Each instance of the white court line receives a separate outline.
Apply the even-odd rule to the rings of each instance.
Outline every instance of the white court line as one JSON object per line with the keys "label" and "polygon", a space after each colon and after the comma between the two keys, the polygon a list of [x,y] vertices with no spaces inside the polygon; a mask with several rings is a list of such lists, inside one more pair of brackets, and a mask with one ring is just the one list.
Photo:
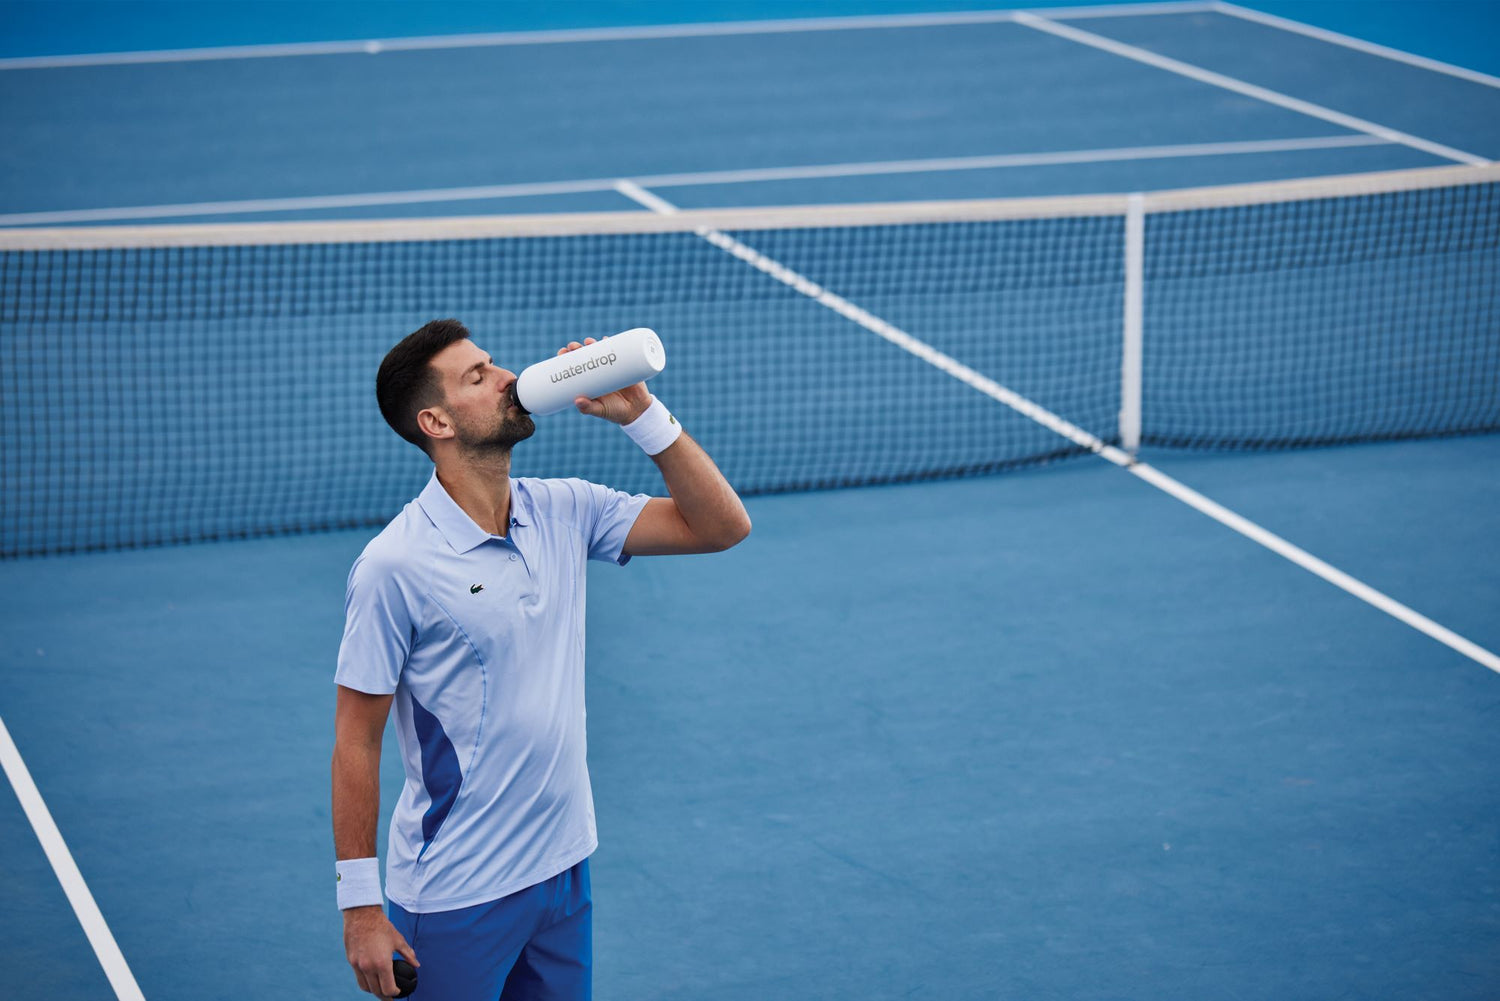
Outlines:
{"label": "white court line", "polygon": [[[730,170],[653,175],[632,178],[637,184],[653,187],[729,184],[789,180],[1147,160],[1364,147],[1389,144],[1387,140],[1360,134],[1337,136],[957,157]],[[22,226],[62,223],[113,221],[229,214],[252,214],[287,211],[482,200],[614,190],[619,178],[609,178],[386,192],[53,211],[0,215],[0,225]]]}
{"label": "white court line", "polygon": [[1488,164],[1487,159],[1286,95],[1149,51],[1024,12],[1019,12],[1013,17],[1016,23],[1202,82],[1238,93],[1350,129],[1376,136],[1454,161],[1475,165]]}
{"label": "white court line", "polygon": [[[0,59],[0,70],[50,69],[71,67],[203,61],[234,59],[382,53],[400,51],[767,34],[869,29],[912,28],[1010,22],[1015,11],[1002,10],[683,24],[629,27],[549,30],[234,46],[10,58]],[[1212,0],[1148,3],[1056,9],[1048,13],[1059,19],[1210,12],[1214,7]]]}
{"label": "white court line", "polygon": [[1495,672],[1500,673],[1500,657],[1331,565],[1143,462],[1126,467],[1129,472],[1239,533],[1380,610]]}
{"label": "white court line", "polygon": [[4,722],[0,718],[0,762],[87,937],[119,1001],[144,1001],[144,997],[35,784]]}
{"label": "white court line", "polygon": [[[1328,582],[1493,671],[1500,673],[1500,657],[1195,491],[1166,474],[1124,452],[916,338],[720,231],[701,227],[697,235],[748,264],[1032,420],[1061,435]],[[658,214],[676,214],[677,208],[657,195],[625,180],[619,183],[617,190]]]}
{"label": "white court line", "polygon": [[1214,11],[1341,46],[1427,70],[1442,73],[1487,86],[1500,88],[1500,78],[1477,71],[1406,52],[1321,28],[1225,2],[1218,2],[1213,5]]}
{"label": "white court line", "polygon": [[937,172],[1214,156],[1359,147],[1390,144],[1388,140],[1364,135],[1340,135],[1285,139],[1199,143],[1044,152],[851,163],[817,166],[748,169],[632,177],[637,184],[661,187],[928,172]]}

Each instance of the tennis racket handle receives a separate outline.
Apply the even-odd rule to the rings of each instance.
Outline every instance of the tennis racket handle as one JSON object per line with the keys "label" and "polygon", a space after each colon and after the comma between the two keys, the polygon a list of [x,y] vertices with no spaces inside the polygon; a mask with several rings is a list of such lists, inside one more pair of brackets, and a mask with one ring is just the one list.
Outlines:
{"label": "tennis racket handle", "polygon": [[648,379],[660,373],[665,367],[665,350],[658,336],[651,329],[642,327],[628,330],[573,351],[558,355],[527,367],[518,376],[515,388],[517,400],[524,409],[535,415],[547,415],[571,408],[576,397],[595,398]]}

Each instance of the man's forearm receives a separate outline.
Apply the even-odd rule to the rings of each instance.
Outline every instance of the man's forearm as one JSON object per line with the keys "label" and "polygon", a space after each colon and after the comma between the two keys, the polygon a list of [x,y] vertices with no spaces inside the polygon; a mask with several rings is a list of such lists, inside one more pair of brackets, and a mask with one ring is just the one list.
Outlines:
{"label": "man's forearm", "polygon": [[696,538],[719,548],[729,548],[746,537],[750,530],[750,520],[741,500],[708,454],[685,431],[666,449],[652,456],[683,520]]}
{"label": "man's forearm", "polygon": [[336,743],[332,761],[332,815],[335,852],[338,860],[375,857],[376,852],[376,835],[379,807],[380,747],[367,745]]}
{"label": "man's forearm", "polygon": [[[380,743],[336,739],[332,763],[332,807],[335,851],[338,860],[371,858],[375,856],[379,797]],[[420,965],[412,948],[390,922],[379,903],[377,899],[342,906],[346,956],[361,989],[382,998],[393,998],[398,991],[391,956],[397,951],[412,965]]]}

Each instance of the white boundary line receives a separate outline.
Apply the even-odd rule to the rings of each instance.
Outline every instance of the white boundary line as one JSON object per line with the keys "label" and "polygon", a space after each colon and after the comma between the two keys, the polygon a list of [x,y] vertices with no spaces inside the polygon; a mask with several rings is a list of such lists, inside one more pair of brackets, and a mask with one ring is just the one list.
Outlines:
{"label": "white boundary line", "polygon": [[[1131,456],[969,367],[722,232],[702,226],[696,234],[726,252],[1045,427],[1061,435],[1222,524],[1496,673],[1500,673],[1500,657],[1323,561],[1145,463],[1133,460]],[[672,215],[679,211],[671,203],[629,181],[621,181],[616,189],[657,214]]]}
{"label": "white boundary line", "polygon": [[[376,55],[387,52],[462,48],[620,41],[867,29],[912,28],[1009,22],[1014,10],[818,18],[508,32],[177,49],[8,58],[0,59],[0,71],[278,57],[361,54]],[[1187,1],[1053,9],[1049,15],[1060,19],[1210,12],[1215,8],[1212,0]]]}
{"label": "white boundary line", "polygon": [[0,762],[43,849],[119,1001],[144,1001],[144,997],[35,784],[4,722],[0,718]]}
{"label": "white boundary line", "polygon": [[1338,125],[1342,127],[1376,136],[1460,163],[1480,165],[1490,162],[1485,158],[1302,100],[1140,48],[1027,13],[1019,12],[1013,16],[1015,23],[1193,79]]}
{"label": "white boundary line", "polygon": [[[991,169],[1354,148],[1389,144],[1389,140],[1360,134],[1337,136],[1116,148],[713,171],[642,176],[630,179],[649,187],[669,187]],[[155,219],[228,214],[253,214],[289,211],[504,199],[508,198],[612,191],[620,177],[552,182],[531,182],[500,185],[351,194],[0,214],[0,227]]]}
{"label": "white boundary line", "polygon": [[1341,589],[1495,672],[1500,674],[1500,656],[1463,637],[1236,513],[1226,508],[1146,463],[1137,462],[1127,467],[1127,471],[1195,509]]}
{"label": "white boundary line", "polygon": [[1500,78],[1481,72],[1410,53],[1227,2],[1217,2],[1212,6],[1216,12],[1356,50],[1368,54],[1427,70],[1445,74],[1490,87],[1500,88]]}

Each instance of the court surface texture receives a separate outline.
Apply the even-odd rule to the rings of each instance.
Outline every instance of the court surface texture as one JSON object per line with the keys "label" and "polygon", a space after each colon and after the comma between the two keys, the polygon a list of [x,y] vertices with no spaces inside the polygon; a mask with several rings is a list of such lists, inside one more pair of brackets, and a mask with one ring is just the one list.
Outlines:
{"label": "court surface texture", "polygon": [[[602,999],[1491,999],[1500,993],[1500,567],[1500,436],[1482,435],[1274,452],[1143,451],[1150,466],[1385,597],[1369,601],[1115,464],[1086,456],[991,476],[750,498],[753,536],[726,554],[591,567],[588,637],[589,756],[601,843],[594,860],[596,995]],[[6,134],[0,226],[236,222],[648,210],[633,189],[693,208],[1132,192],[1479,162],[1500,158],[1500,80],[1220,4],[979,13],[864,6],[853,21],[797,20],[776,4],[745,14],[778,22],[568,27],[521,23],[480,36],[419,29],[327,45],[294,37],[212,52],[235,38],[204,34],[126,56],[15,52],[0,61],[0,126]],[[9,991],[50,999],[357,998],[333,901],[328,784],[335,663],[348,567],[376,529],[0,561],[0,716],[10,793],[0,793],[1,917]],[[387,735],[381,834],[403,776]],[[1433,638],[1390,603],[1467,640],[1472,650]],[[475,336],[504,365],[504,341]],[[1481,16],[1453,33],[1494,31]]]}

